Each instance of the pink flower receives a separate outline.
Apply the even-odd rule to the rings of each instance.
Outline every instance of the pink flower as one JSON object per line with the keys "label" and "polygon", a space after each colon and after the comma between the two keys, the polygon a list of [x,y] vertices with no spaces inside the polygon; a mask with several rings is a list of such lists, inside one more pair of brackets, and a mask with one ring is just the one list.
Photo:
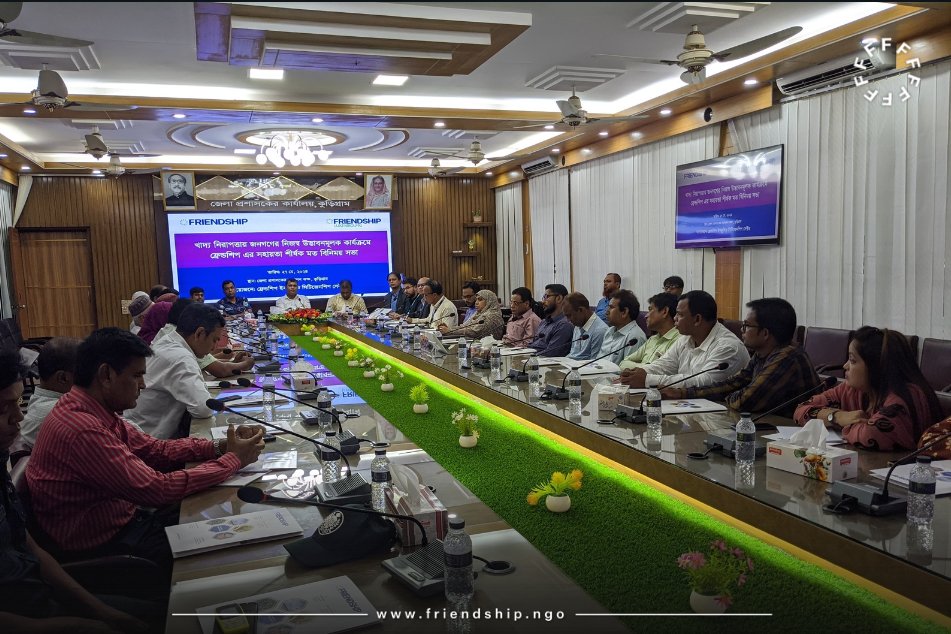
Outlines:
{"label": "pink flower", "polygon": [[737,581],[737,585],[738,587],[742,587],[745,583],[747,579],[747,577],[745,573],[741,573],[738,578]]}
{"label": "pink flower", "polygon": [[732,604],[732,598],[728,595],[720,595],[715,598],[715,601],[719,603],[725,607],[725,608],[729,608]]}
{"label": "pink flower", "polygon": [[716,540],[711,543],[711,548],[716,549],[722,551],[726,551],[727,547],[725,543],[721,540]]}
{"label": "pink flower", "polygon": [[749,572],[752,572],[754,568],[753,560],[751,558],[747,558],[746,562],[748,567]]}
{"label": "pink flower", "polygon": [[731,552],[733,556],[739,559],[741,559],[745,557],[745,553],[740,548],[736,547]]}
{"label": "pink flower", "polygon": [[681,555],[677,561],[679,567],[683,569],[690,569],[695,570],[701,568],[706,564],[706,560],[703,554],[699,552],[689,552]]}

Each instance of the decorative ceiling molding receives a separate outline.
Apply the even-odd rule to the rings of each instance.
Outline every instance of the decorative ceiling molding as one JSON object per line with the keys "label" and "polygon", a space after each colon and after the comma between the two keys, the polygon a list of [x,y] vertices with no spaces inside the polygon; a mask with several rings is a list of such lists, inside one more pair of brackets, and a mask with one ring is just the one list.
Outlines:
{"label": "decorative ceiling molding", "polygon": [[527,81],[524,86],[545,90],[560,91],[569,91],[573,89],[579,92],[583,92],[603,84],[624,74],[627,70],[622,68],[618,69],[568,66],[552,66],[540,74]]}
{"label": "decorative ceiling molding", "polygon": [[194,126],[191,131],[191,136],[193,140],[202,145],[217,149],[226,149],[227,146],[219,144],[204,140],[199,136],[204,132],[221,127],[221,124],[213,124],[209,125]]}
{"label": "decorative ceiling molding", "polygon": [[652,4],[650,9],[636,17],[627,24],[626,28],[634,28],[644,31],[684,34],[690,31],[693,25],[698,25],[704,33],[710,33],[722,26],[751,14],[758,9],[768,6],[770,2],[663,2]]}
{"label": "decorative ceiling molding", "polygon": [[191,137],[190,130],[196,124],[186,123],[171,126],[166,132],[166,138],[172,142],[184,147],[193,148],[197,148],[197,141]]}
{"label": "decorative ceiling molding", "polygon": [[351,148],[347,151],[356,152],[354,151],[370,150],[376,152],[393,148],[406,142],[409,138],[409,131],[405,129],[379,129],[380,138],[372,143],[367,145]]}
{"label": "decorative ceiling molding", "polygon": [[499,132],[491,131],[476,131],[451,129],[449,130],[444,130],[442,134],[446,137],[459,140],[477,140],[482,141],[496,136]]}
{"label": "decorative ceiling molding", "polygon": [[3,40],[0,44],[0,65],[29,70],[41,70],[45,63],[50,70],[59,71],[101,70],[101,65],[91,46],[76,48],[55,47],[32,45],[20,45]]}
{"label": "decorative ceiling molding", "polygon": [[90,130],[94,127],[98,127],[101,130],[116,130],[130,129],[134,126],[134,122],[130,120],[94,119],[61,119],[63,125],[72,128],[82,130]]}
{"label": "decorative ceiling molding", "polygon": [[465,149],[457,147],[425,147],[417,146],[408,152],[408,156],[420,159],[424,159],[436,157],[443,158],[449,158],[445,155],[450,155],[458,153],[465,153]]}

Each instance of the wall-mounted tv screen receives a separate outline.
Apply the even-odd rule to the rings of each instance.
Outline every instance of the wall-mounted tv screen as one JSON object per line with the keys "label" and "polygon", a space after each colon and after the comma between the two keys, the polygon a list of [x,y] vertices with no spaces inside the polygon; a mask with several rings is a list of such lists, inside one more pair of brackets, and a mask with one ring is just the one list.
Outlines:
{"label": "wall-mounted tv screen", "polygon": [[675,248],[728,247],[750,245],[779,244],[783,157],[783,145],[779,145],[679,166],[676,176],[677,197]]}

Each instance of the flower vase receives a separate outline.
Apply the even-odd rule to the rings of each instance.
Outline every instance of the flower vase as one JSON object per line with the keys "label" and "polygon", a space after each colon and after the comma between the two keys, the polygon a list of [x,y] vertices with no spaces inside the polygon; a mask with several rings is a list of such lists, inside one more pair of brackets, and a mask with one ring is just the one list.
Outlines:
{"label": "flower vase", "polygon": [[413,409],[414,413],[419,414],[424,414],[428,412],[428,403],[418,403],[413,405]]}
{"label": "flower vase", "polygon": [[381,384],[381,391],[385,392],[389,392],[393,391],[395,387],[393,383],[385,383]]}
{"label": "flower vase", "polygon": [[331,349],[332,346],[329,344],[322,344],[321,348],[324,350],[328,350]]}
{"label": "flower vase", "polygon": [[459,445],[465,448],[471,448],[476,446],[478,441],[478,437],[474,435],[460,435],[459,438]]}
{"label": "flower vase", "polygon": [[545,497],[546,508],[550,511],[556,513],[562,513],[568,511],[571,505],[571,498],[567,495],[562,495],[558,496],[554,495],[549,495]]}
{"label": "flower vase", "polygon": [[363,377],[366,378],[374,378],[375,376],[375,371],[371,370],[365,370],[363,373]]}
{"label": "flower vase", "polygon": [[334,354],[335,357],[340,357],[344,356],[344,351],[342,350],[335,350],[333,354]]}
{"label": "flower vase", "polygon": [[315,342],[318,342],[320,337],[319,336],[315,336],[311,339]]}
{"label": "flower vase", "polygon": [[474,214],[472,217],[474,223],[481,223],[482,221],[482,217],[483,216]]}
{"label": "flower vase", "polygon": [[692,590],[690,597],[690,606],[695,613],[702,614],[718,614],[726,611],[726,604],[720,600],[720,595],[710,594],[705,594]]}
{"label": "flower vase", "polygon": [[358,367],[359,365],[359,361],[357,360],[352,360],[348,361],[348,366],[351,367]]}

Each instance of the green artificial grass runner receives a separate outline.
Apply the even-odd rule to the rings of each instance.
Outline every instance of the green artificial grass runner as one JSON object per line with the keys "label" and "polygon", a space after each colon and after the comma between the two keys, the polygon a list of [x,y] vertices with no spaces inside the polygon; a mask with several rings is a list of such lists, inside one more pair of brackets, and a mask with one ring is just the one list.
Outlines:
{"label": "green artificial grass runner", "polygon": [[[935,631],[935,624],[887,602],[868,591],[814,565],[799,560],[646,485],[583,456],[475,402],[465,393],[430,382],[414,369],[357,341],[333,331],[328,335],[404,373],[404,377],[393,376],[394,392],[381,392],[379,380],[362,378],[363,368],[350,368],[344,357],[336,357],[307,337],[294,337],[296,341],[462,483],[612,613],[690,613],[688,579],[675,562],[682,553],[697,550],[709,555],[709,543],[719,538],[744,550],[756,566],[746,585],[736,592],[730,612],[773,613],[771,617],[741,617],[715,622],[734,631],[790,630],[855,631]],[[577,467],[584,472],[582,490],[572,493],[571,511],[561,514],[550,513],[543,505],[529,506],[525,497],[534,485],[549,479],[554,471],[566,472]],[[457,430],[451,423],[451,414],[463,407],[479,416],[480,439],[473,449],[459,447]],[[638,617],[626,619],[633,628],[675,626],[677,631],[709,631],[711,623],[701,618]],[[430,395],[428,415],[414,415],[408,391],[421,382],[426,384]]]}

